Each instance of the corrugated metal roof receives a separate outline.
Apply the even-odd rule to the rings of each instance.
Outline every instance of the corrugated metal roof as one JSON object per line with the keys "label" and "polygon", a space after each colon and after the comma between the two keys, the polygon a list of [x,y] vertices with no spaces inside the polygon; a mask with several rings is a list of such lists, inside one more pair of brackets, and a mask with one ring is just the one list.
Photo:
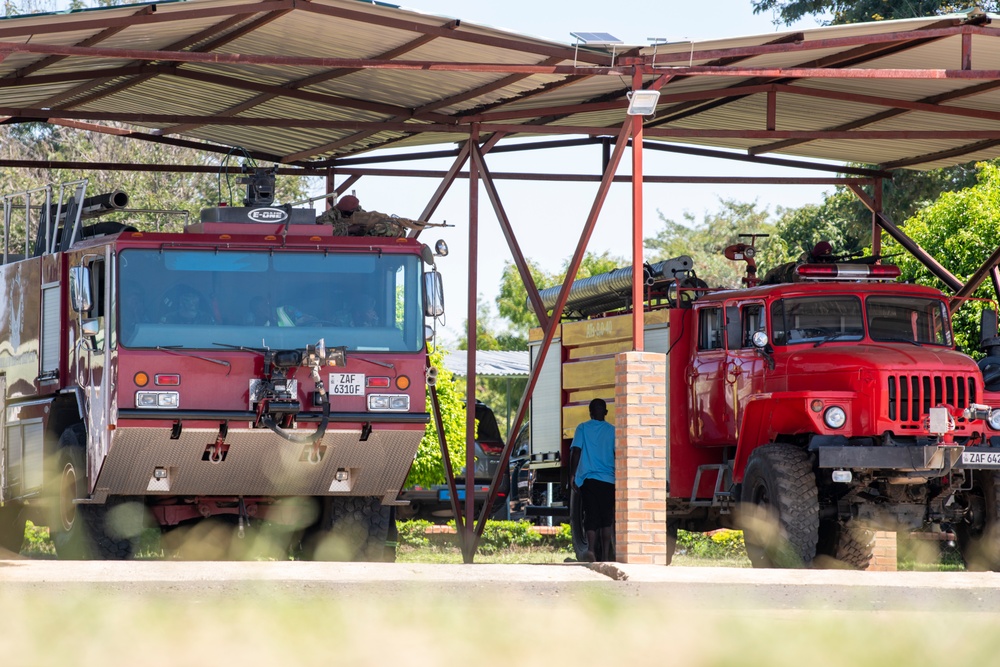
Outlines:
{"label": "corrugated metal roof", "polygon": [[[830,27],[645,47],[611,54],[407,10],[389,4],[344,0],[185,0],[0,19],[0,117],[124,123],[158,141],[193,138],[245,149],[258,156],[305,166],[328,166],[333,159],[390,147],[462,142],[476,121],[483,137],[506,128],[510,137],[540,135],[562,127],[592,136],[614,132],[623,122],[632,66],[644,66],[646,86],[665,76],[657,115],[647,120],[647,139],[824,159],[925,169],[1000,155],[1000,71],[984,70],[1000,60],[1000,16],[967,14]],[[941,107],[963,109],[965,115],[942,114]],[[860,78],[864,70],[881,69],[877,78]],[[461,72],[442,65],[462,63]]]}
{"label": "corrugated metal roof", "polygon": [[[527,377],[530,371],[529,351],[481,351],[476,351],[476,375],[483,377]],[[444,367],[456,376],[467,376],[467,352],[460,350],[444,355]]]}

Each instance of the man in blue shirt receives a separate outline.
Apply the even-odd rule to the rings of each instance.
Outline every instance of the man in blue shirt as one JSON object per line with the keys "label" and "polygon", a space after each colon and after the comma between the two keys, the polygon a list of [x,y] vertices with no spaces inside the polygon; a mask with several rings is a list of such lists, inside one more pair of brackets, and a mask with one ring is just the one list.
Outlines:
{"label": "man in blue shirt", "polygon": [[[605,400],[594,398],[589,405],[590,420],[577,426],[571,448],[571,464],[572,486],[581,492],[584,517],[584,528],[589,549],[585,557],[589,561],[604,561],[613,559],[612,537],[614,518],[615,492],[615,428],[604,420],[608,412]],[[599,550],[597,539],[600,534]]]}

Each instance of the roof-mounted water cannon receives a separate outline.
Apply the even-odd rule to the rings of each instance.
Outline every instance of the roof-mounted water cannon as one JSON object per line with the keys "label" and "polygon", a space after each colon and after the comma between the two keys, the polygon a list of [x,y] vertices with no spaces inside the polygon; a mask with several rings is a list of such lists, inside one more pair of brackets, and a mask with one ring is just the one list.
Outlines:
{"label": "roof-mounted water cannon", "polygon": [[238,182],[247,186],[246,195],[243,202],[244,206],[250,207],[263,206],[269,206],[273,203],[275,194],[276,167],[266,168],[249,167],[243,164],[242,169],[244,175],[239,178]]}
{"label": "roof-mounted water cannon", "polygon": [[760,279],[757,276],[757,268],[755,259],[757,252],[755,245],[757,239],[769,237],[769,234],[739,234],[739,238],[750,238],[749,243],[740,242],[729,246],[724,251],[725,258],[735,261],[743,261],[747,262],[746,275],[741,281],[748,287],[753,287],[760,283]]}

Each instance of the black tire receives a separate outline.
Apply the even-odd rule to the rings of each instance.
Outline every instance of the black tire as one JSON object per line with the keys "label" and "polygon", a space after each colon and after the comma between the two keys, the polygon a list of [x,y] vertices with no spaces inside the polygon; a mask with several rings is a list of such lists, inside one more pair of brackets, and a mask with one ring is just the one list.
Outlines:
{"label": "black tire", "polygon": [[984,383],[986,391],[995,392],[1000,390],[1000,356],[988,356],[978,361],[978,365],[983,375]]}
{"label": "black tire", "polygon": [[396,562],[399,534],[396,519],[396,507],[389,507],[389,521],[387,534],[382,561],[391,563]]}
{"label": "black tire", "polygon": [[851,569],[862,570],[867,569],[873,556],[875,532],[854,521],[843,523],[832,519],[820,521],[816,565],[833,569]]}
{"label": "black tire", "polygon": [[583,512],[582,497],[578,489],[571,487],[570,496],[570,526],[573,550],[576,560],[584,562],[591,546],[588,543],[583,525]]}
{"label": "black tire", "polygon": [[22,513],[22,507],[20,503],[9,502],[0,508],[0,548],[8,550],[15,553],[19,553],[23,545],[26,521]]}
{"label": "black tire", "polygon": [[390,528],[390,508],[382,505],[378,497],[335,497],[323,499],[323,511],[320,520],[307,530],[303,542],[302,556],[308,560],[331,561],[354,561],[375,562],[384,561],[386,554],[386,545]]}
{"label": "black tire", "polygon": [[665,564],[670,565],[676,550],[679,524],[677,521],[668,521],[667,526],[666,559]]}
{"label": "black tire", "polygon": [[808,452],[800,448],[786,444],[769,444],[756,449],[750,456],[742,483],[740,517],[749,558],[754,567],[772,567],[801,568],[810,566],[816,554],[819,528],[819,512],[816,480]]}
{"label": "black tire", "polygon": [[75,504],[74,500],[88,497],[88,487],[85,455],[84,450],[85,432],[80,424],[64,431],[60,439],[55,474],[51,482],[52,518],[50,522],[50,533],[59,559],[78,560],[89,559],[122,560],[131,558],[141,533],[142,509],[136,514],[133,504],[120,499],[110,499],[103,505]]}
{"label": "black tire", "polygon": [[957,523],[954,527],[960,552],[968,570],[979,571],[1000,571],[1000,471],[981,470],[973,473],[973,488],[965,494],[967,509],[966,521]]}

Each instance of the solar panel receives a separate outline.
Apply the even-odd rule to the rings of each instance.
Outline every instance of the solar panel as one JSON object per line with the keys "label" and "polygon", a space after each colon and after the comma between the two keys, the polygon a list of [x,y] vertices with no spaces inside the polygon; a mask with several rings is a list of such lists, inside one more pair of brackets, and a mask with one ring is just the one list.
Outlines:
{"label": "solar panel", "polygon": [[570,32],[571,36],[575,37],[577,40],[585,45],[593,46],[604,45],[613,45],[622,44],[622,41],[609,33],[603,32]]}

